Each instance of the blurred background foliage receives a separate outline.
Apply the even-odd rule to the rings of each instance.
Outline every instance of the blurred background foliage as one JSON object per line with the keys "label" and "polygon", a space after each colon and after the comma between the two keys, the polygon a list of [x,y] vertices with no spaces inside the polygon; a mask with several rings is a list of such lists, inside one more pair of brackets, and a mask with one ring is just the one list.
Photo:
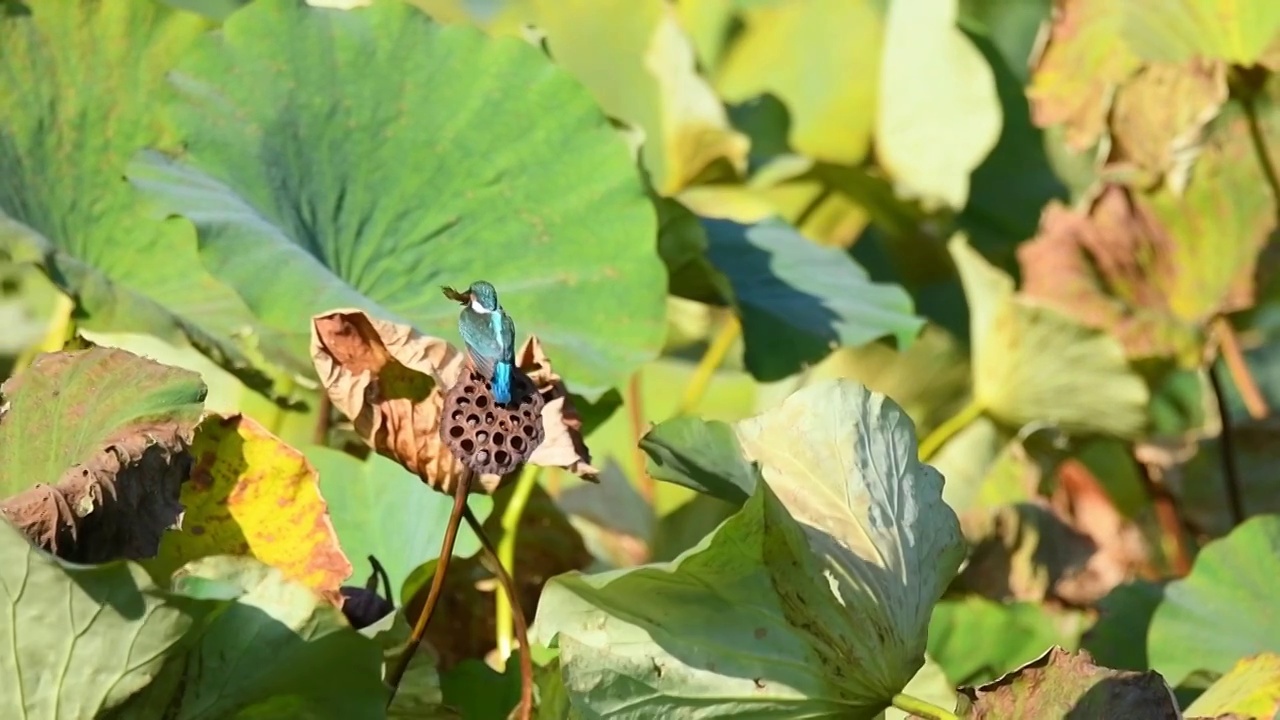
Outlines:
{"label": "blurred background foliage", "polygon": [[[246,413],[293,447],[312,448],[327,412],[306,354],[307,318],[328,307],[361,306],[452,339],[453,308],[435,296],[439,284],[494,281],[521,334],[538,333],[574,394],[602,485],[587,489],[566,472],[544,472],[536,494],[547,499],[515,559],[528,577],[670,559],[710,532],[733,508],[678,485],[654,482],[641,441],[654,424],[687,414],[724,422],[747,418],[820,379],[852,378],[895,399],[915,420],[923,457],[946,475],[945,498],[961,518],[971,556],[935,613],[928,649],[952,686],[990,681],[1057,643],[1121,668],[1160,670],[1171,685],[1226,671],[1245,654],[1280,651],[1274,625],[1262,633],[1234,582],[1262,578],[1280,546],[1275,522],[1233,535],[1246,518],[1280,511],[1280,285],[1276,281],[1280,143],[1280,4],[1270,0],[591,0],[411,0],[438,22],[522,40],[572,77],[548,81],[527,54],[488,49],[462,65],[421,45],[431,32],[391,26],[418,10],[382,2],[376,57],[338,76],[307,60],[335,51],[297,25],[343,20],[304,18],[286,1],[138,0],[116,9],[83,0],[3,4],[0,91],[0,375],[13,375],[75,334],[202,373],[209,411]],[[492,588],[477,590],[462,570],[445,611],[475,633],[434,637],[450,688],[492,679],[470,662],[493,654]],[[1206,653],[1186,624],[1207,614],[1241,642],[1232,652]],[[1233,569],[1216,575],[1196,561],[1201,547],[1220,538]],[[537,179],[513,198],[483,191],[505,173]],[[235,106],[211,115],[200,88],[220,90]],[[396,559],[411,604],[422,580]],[[343,466],[321,448],[307,452],[318,467]],[[647,182],[640,198],[626,169],[633,164]],[[510,491],[499,492],[491,519],[496,523]],[[343,202],[356,219],[326,210]]]}

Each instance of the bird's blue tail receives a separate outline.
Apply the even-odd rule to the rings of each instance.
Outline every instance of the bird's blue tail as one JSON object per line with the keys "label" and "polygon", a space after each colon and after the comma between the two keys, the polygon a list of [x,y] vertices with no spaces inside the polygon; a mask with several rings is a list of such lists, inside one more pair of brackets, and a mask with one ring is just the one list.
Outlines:
{"label": "bird's blue tail", "polygon": [[495,400],[500,404],[504,405],[511,401],[511,397],[512,377],[513,367],[511,363],[501,361],[495,364],[492,382],[493,395]]}

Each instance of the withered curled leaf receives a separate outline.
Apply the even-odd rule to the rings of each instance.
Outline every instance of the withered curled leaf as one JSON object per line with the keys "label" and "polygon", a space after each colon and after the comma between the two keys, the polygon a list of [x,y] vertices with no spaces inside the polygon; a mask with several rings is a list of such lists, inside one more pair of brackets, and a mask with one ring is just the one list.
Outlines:
{"label": "withered curled leaf", "polygon": [[[421,334],[407,325],[376,319],[357,309],[337,309],[313,316],[311,352],[317,373],[334,406],[353,421],[356,432],[376,451],[399,462],[433,488],[449,494],[467,470],[439,438],[445,392],[456,382],[466,364],[466,355],[444,339]],[[546,401],[542,414],[546,437],[529,459],[532,464],[565,468],[584,478],[594,480],[596,474],[580,434],[581,423],[568,400],[567,390],[535,338],[531,337],[517,353],[517,363],[530,377]],[[479,487],[492,493],[501,478],[481,475]]]}

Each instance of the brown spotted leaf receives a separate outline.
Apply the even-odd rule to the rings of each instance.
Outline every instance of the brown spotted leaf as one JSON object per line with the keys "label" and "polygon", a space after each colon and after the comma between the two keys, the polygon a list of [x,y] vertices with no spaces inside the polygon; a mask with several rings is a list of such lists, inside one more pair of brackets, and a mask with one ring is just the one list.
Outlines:
{"label": "brown spotted leaf", "polygon": [[[1165,186],[1148,195],[1138,195],[1119,186],[1108,186],[1087,209],[1075,212],[1053,205],[1043,215],[1039,236],[1018,248],[1026,294],[1044,301],[1091,326],[1112,331],[1122,342],[1131,358],[1173,355],[1189,366],[1200,363],[1206,323],[1218,314],[1238,311],[1252,306],[1257,259],[1276,227],[1275,205],[1269,193],[1257,191],[1266,185],[1241,107],[1232,102],[1214,124],[1183,193]],[[1280,111],[1268,110],[1267,122],[1280,122]],[[1280,83],[1271,83],[1270,93],[1280,92]]]}
{"label": "brown spotted leaf", "polygon": [[1109,0],[1057,0],[1047,45],[1034,72],[1028,93],[1035,122],[1042,127],[1065,125],[1067,145],[1079,151],[1093,147],[1105,131],[1112,96],[1116,87],[1138,68],[1140,62],[1126,46],[1117,41],[1123,20],[1120,3]]}
{"label": "brown spotted leaf", "polygon": [[[319,377],[335,407],[352,420],[357,433],[375,450],[397,461],[433,487],[448,494],[467,470],[439,438],[444,391],[455,383],[466,363],[465,354],[443,339],[420,334],[411,327],[373,318],[359,310],[333,310],[313,317],[311,353]],[[533,336],[517,353],[517,363],[531,377],[546,401],[542,414],[546,437],[529,462],[540,465],[565,467],[584,477],[594,477],[579,431],[580,426],[563,384]],[[480,477],[482,490],[492,492],[499,478]],[[583,448],[580,453],[564,449],[568,447]]]}
{"label": "brown spotted leaf", "polygon": [[1110,124],[1113,141],[1113,159],[1135,166],[1146,186],[1165,178],[1176,191],[1184,190],[1192,163],[1200,148],[1205,127],[1218,113],[1228,94],[1225,62],[1190,61],[1178,64],[1156,64],[1145,66],[1119,88],[1114,99]]}
{"label": "brown spotted leaf", "polygon": [[198,426],[190,451],[196,460],[189,480],[182,486],[181,501],[184,508],[181,531],[166,533],[156,558],[146,565],[155,577],[167,577],[188,562],[213,555],[250,556],[280,570],[286,578],[308,586],[335,604],[339,604],[339,588],[352,572],[352,566],[339,545],[325,499],[321,496],[317,471],[301,453],[246,416],[209,416]]}
{"label": "brown spotted leaf", "polygon": [[970,720],[992,720],[1008,718],[1126,718],[1130,720],[1179,720],[1180,714],[1171,691],[1158,673],[1113,670],[1095,665],[1088,651],[1071,653],[1055,645],[1038,658],[999,679],[977,688],[965,688],[961,692],[972,703],[964,717]]}
{"label": "brown spotted leaf", "polygon": [[181,510],[178,491],[191,470],[190,444],[195,426],[201,418],[206,387],[197,373],[160,364],[119,349],[97,348],[44,354],[19,375],[0,385],[1,405],[8,407],[0,424],[0,495],[6,496],[0,511],[34,542],[70,561],[94,564],[120,558],[141,559],[154,555],[165,529],[176,524]]}
{"label": "brown spotted leaf", "polygon": [[1103,191],[1086,212],[1073,211],[1054,201],[1043,212],[1039,235],[1019,248],[1018,255],[1023,273],[1023,293],[1044,301],[1087,325],[1112,332],[1124,345],[1127,356],[1140,358],[1170,353],[1182,356],[1194,357],[1199,340],[1195,332],[1174,319],[1162,288],[1176,272],[1168,236],[1158,230],[1150,210],[1136,201],[1125,188],[1113,186]]}

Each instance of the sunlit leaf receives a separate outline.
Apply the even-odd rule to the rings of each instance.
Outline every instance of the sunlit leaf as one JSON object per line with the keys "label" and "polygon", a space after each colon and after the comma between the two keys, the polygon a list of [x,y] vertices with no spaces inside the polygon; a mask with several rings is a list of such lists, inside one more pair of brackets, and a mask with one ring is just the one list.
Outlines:
{"label": "sunlit leaf", "polygon": [[1128,367],[1121,345],[1110,336],[1077,323],[1063,314],[1014,296],[1012,279],[982,259],[959,235],[948,244],[965,288],[971,315],[975,403],[1000,420],[1015,427],[1042,421],[1071,432],[1132,436],[1143,429],[1148,392],[1140,377]]}
{"label": "sunlit leaf", "polygon": [[153,556],[167,528],[175,525],[180,515],[179,488],[189,474],[192,458],[189,450],[194,430],[201,417],[206,389],[198,374],[163,365],[121,350],[95,348],[41,355],[24,372],[0,385],[4,420],[0,425],[0,496],[5,497],[2,513],[38,545],[70,561],[90,563],[122,558],[140,559]]}
{"label": "sunlit leaf", "polygon": [[551,55],[587,87],[607,114],[637,125],[646,133],[642,154],[655,190],[668,196],[685,187],[712,163],[722,159],[739,172],[745,170],[747,138],[731,128],[724,108],[706,81],[697,74],[693,48],[680,27],[675,6],[665,0],[536,0],[537,27],[546,33]]}
{"label": "sunlit leaf", "polygon": [[1270,0],[1234,0],[1230,2],[1215,0],[1134,0],[1114,5],[1123,17],[1122,41],[1144,60],[1162,62],[1179,62],[1198,57],[1224,60],[1234,64],[1248,66],[1256,63],[1275,42],[1280,32],[1280,6]]}
{"label": "sunlit leaf", "polygon": [[1065,141],[1076,151],[1093,147],[1104,133],[1114,89],[1139,67],[1140,62],[1125,43],[1119,42],[1124,24],[1124,4],[1106,0],[1065,0],[1058,2],[1047,45],[1034,72],[1028,95],[1032,102],[1034,119],[1042,127],[1062,124],[1066,127]]}
{"label": "sunlit leaf", "polygon": [[190,478],[182,486],[181,502],[184,507],[181,530],[165,533],[157,557],[146,565],[156,577],[166,577],[188,562],[212,555],[250,556],[281,571],[284,576],[318,592],[332,602],[338,603],[338,589],[352,573],[352,565],[340,547],[315,470],[301,452],[287,445],[250,418],[236,415],[228,417],[209,416],[198,428],[191,448],[195,461]]}
{"label": "sunlit leaf", "polygon": [[[288,335],[293,356],[306,360],[310,317],[331,308],[356,307],[443,337],[455,337],[458,307],[428,288],[487,280],[495,285],[520,337],[542,336],[578,392],[593,400],[655,354],[662,342],[665,281],[654,245],[654,213],[625,146],[582,86],[537,49],[515,37],[490,38],[468,25],[439,26],[418,9],[390,1],[351,10],[311,9],[297,0],[261,0],[231,15],[218,33],[204,36],[185,56],[172,76],[179,98],[167,107],[187,151],[176,159],[149,152],[130,167],[130,178],[169,209],[191,219],[199,230],[201,259],[215,275],[232,286],[264,323]],[[618,307],[627,307],[626,322],[618,321]]]}
{"label": "sunlit leaf", "polygon": [[[79,323],[91,329],[156,333],[177,344],[189,340],[263,389],[286,359],[273,335],[254,322],[242,299],[207,273],[198,256],[194,232],[185,221],[163,221],[142,204],[122,176],[133,153],[149,145],[168,145],[172,140],[155,108],[166,95],[165,74],[210,24],[204,18],[151,2],[104,3],[93,0],[20,4],[27,11],[0,15],[0,65],[8,70],[0,78],[0,254],[35,263],[77,303]],[[303,356],[288,369],[306,369]]]}
{"label": "sunlit leaf", "polygon": [[1229,713],[1235,713],[1246,717],[1273,718],[1280,710],[1280,653],[1265,652],[1242,659],[1195,700],[1185,711],[1185,717],[1216,717]]}
{"label": "sunlit leaf", "polygon": [[1206,544],[1196,559],[1190,575],[1170,583],[1152,620],[1147,644],[1151,665],[1172,683],[1179,684],[1197,669],[1225,673],[1241,658],[1265,651],[1280,653],[1280,618],[1274,611],[1273,594],[1268,584],[1260,579],[1280,576],[1280,515],[1255,516],[1238,526],[1227,537]]}
{"label": "sunlit leaf", "polygon": [[891,174],[896,188],[907,197],[918,198],[931,206],[963,207],[968,199],[970,174],[995,145],[1001,131],[1001,111],[992,70],[978,49],[956,24],[959,0],[893,0],[888,5],[879,82],[881,89],[877,110],[875,149],[877,160]]}
{"label": "sunlit leaf", "polygon": [[697,709],[706,717],[736,717],[743,713],[839,713],[868,719],[878,714],[921,668],[929,612],[959,563],[962,551],[957,520],[941,500],[942,477],[917,459],[913,426],[895,403],[848,381],[835,381],[804,388],[775,409],[737,424],[744,455],[760,464],[763,478],[744,507],[696,547],[671,562],[594,575],[570,574],[554,578],[543,591],[534,635],[559,647],[563,678],[571,697],[603,715],[642,717]]}
{"label": "sunlit leaf", "polygon": [[786,0],[746,4],[740,16],[743,28],[725,52],[714,78],[716,88],[728,102],[739,103],[770,92],[786,103],[791,115],[790,143],[798,151],[815,159],[855,165],[868,155],[875,126],[885,11],[873,0]]}

